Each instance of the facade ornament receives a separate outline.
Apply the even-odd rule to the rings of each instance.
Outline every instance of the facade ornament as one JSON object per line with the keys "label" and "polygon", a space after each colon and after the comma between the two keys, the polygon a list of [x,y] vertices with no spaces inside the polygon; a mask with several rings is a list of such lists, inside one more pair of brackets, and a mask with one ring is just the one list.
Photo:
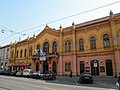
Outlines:
{"label": "facade ornament", "polygon": [[35,32],[33,35],[33,38],[35,38]]}
{"label": "facade ornament", "polygon": [[46,24],[45,28],[43,29],[50,29],[50,27]]}
{"label": "facade ornament", "polygon": [[75,30],[75,25],[74,20],[72,24],[73,30]]}
{"label": "facade ornament", "polygon": [[29,36],[27,38],[29,41]]}
{"label": "facade ornament", "polygon": [[111,9],[109,14],[110,16],[110,18],[112,18],[114,14],[113,13]]}
{"label": "facade ornament", "polygon": [[62,26],[60,24],[60,28],[59,26],[61,33],[62,31]]}

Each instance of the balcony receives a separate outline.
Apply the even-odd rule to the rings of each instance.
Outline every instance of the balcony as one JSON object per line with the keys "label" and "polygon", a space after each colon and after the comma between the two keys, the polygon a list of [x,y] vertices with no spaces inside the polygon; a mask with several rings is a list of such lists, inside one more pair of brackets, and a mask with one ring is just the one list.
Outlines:
{"label": "balcony", "polygon": [[54,57],[58,58],[58,56],[59,56],[57,52],[52,52],[54,53],[49,53],[45,56],[50,58]]}

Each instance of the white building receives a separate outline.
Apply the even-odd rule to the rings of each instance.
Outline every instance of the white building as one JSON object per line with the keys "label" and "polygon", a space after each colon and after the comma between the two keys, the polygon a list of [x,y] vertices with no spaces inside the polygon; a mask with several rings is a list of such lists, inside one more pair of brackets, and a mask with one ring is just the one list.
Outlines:
{"label": "white building", "polygon": [[7,69],[8,62],[10,51],[10,45],[8,45],[0,47],[0,69]]}

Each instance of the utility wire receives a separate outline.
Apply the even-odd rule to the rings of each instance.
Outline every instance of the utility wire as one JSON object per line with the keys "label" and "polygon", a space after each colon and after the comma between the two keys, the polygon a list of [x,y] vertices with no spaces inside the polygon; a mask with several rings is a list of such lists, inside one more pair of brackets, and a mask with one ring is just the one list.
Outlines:
{"label": "utility wire", "polygon": [[[42,24],[34,27],[32,27],[28,29],[26,29],[18,33],[25,32],[26,32],[36,28],[40,27],[44,25],[49,24],[63,20],[69,18],[82,14],[86,13],[99,9],[112,5],[118,3],[120,3],[120,1],[115,1],[117,2],[110,3],[106,5],[105,5],[95,8],[85,11],[75,14],[69,16],[59,19],[51,21],[47,23]],[[4,39],[0,41],[4,41],[5,39],[9,39],[7,38]],[[12,36],[15,35],[14,33]]]}
{"label": "utility wire", "polygon": [[8,29],[8,28],[1,25],[0,26],[3,28],[5,28],[0,31],[3,33],[6,31],[10,31],[9,32],[22,35],[27,35],[25,34],[20,33],[22,32],[18,32]]}
{"label": "utility wire", "polygon": [[99,9],[112,5],[120,2],[120,1],[118,1],[105,5],[95,8],[85,11],[75,14],[69,16],[59,19],[51,21],[50,22],[39,25],[28,29],[21,31],[24,32],[29,31],[29,30],[37,28],[47,24],[49,24],[63,20],[69,18],[82,14],[93,11]]}

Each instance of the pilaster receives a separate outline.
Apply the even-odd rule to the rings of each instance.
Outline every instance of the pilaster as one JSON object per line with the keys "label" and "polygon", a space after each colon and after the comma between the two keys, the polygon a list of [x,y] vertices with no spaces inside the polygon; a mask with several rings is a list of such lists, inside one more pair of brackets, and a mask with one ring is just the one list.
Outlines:
{"label": "pilaster", "polygon": [[62,58],[63,46],[62,47],[63,41],[63,37],[62,32],[63,34],[62,27],[61,25],[60,27],[60,51],[59,62],[60,68],[59,66],[60,70],[59,68],[60,72],[59,70],[60,73],[59,73],[61,76],[63,71],[62,70],[63,67],[62,66]]}

